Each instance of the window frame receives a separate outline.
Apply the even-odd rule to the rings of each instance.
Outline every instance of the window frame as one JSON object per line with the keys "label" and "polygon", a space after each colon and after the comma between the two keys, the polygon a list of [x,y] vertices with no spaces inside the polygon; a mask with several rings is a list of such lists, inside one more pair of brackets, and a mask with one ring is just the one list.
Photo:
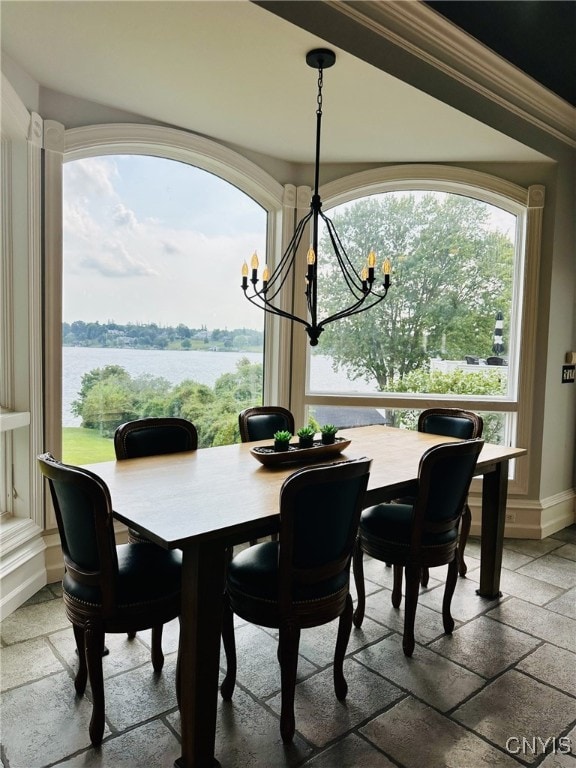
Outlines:
{"label": "window frame", "polygon": [[[335,406],[424,409],[435,406],[458,407],[480,411],[508,412],[516,422],[515,444],[522,446],[531,445],[531,419],[535,369],[536,315],[541,233],[545,189],[540,184],[525,188],[490,174],[458,167],[422,164],[378,168],[344,177],[324,185],[320,191],[325,210],[367,196],[393,191],[408,191],[412,189],[446,192],[465,195],[499,207],[517,216],[517,251],[523,252],[523,259],[516,260],[513,302],[520,302],[520,311],[514,313],[520,326],[511,328],[519,340],[511,366],[517,382],[516,390],[505,396],[467,398],[449,395],[438,396],[389,393],[370,395],[347,394],[343,392],[329,394],[313,393],[308,390],[308,363],[310,351],[308,345],[294,346],[295,370],[306,372],[303,379],[307,384],[299,390],[293,375],[292,390],[300,398],[292,403],[295,412],[307,413],[309,407],[323,405]],[[509,492],[517,494],[527,494],[529,460],[524,458],[515,462],[514,472],[509,484]],[[296,274],[296,280],[304,280],[304,265],[299,265],[302,274]]]}
{"label": "window frame", "polygon": [[[54,140],[45,164],[46,182],[52,193],[46,203],[45,252],[46,265],[45,322],[46,400],[54,405],[46,412],[46,443],[55,456],[61,457],[62,297],[62,179],[64,162],[97,156],[138,154],[179,161],[211,173],[235,186],[263,207],[267,214],[266,248],[271,264],[291,235],[295,195],[295,188],[290,185],[284,187],[257,165],[236,152],[211,140],[175,129],[143,124],[103,124],[65,130],[61,124],[51,122]],[[288,379],[289,357],[284,351],[290,349],[290,336],[278,319],[266,316],[264,327],[264,402],[275,402],[289,406],[288,389],[283,383]],[[54,528],[56,523],[51,506],[47,505],[47,528]],[[240,265],[238,265],[238,283],[240,287]],[[49,199],[57,201],[50,206]]]}

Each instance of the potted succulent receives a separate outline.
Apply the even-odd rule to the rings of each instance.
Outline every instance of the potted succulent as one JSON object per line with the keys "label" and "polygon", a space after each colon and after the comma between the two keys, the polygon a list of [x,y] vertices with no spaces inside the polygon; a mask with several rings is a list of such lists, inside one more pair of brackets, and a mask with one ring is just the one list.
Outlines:
{"label": "potted succulent", "polygon": [[322,443],[326,445],[335,443],[335,438],[338,428],[331,424],[326,424],[320,427]]}
{"label": "potted succulent", "polygon": [[289,451],[289,443],[292,435],[289,431],[285,430],[281,430],[274,433],[274,451]]}
{"label": "potted succulent", "polygon": [[303,427],[297,431],[297,435],[299,439],[299,448],[309,448],[313,446],[313,441],[315,434],[315,428],[309,425]]}

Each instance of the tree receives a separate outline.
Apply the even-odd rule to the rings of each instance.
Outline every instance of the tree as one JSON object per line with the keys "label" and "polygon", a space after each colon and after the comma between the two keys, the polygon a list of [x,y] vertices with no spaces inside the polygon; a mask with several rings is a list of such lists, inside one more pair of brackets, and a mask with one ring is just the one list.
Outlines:
{"label": "tree", "polygon": [[[328,325],[321,337],[321,352],[333,356],[335,367],[344,367],[351,378],[375,379],[381,391],[390,389],[412,371],[419,369],[430,356],[441,352],[459,359],[468,354],[490,354],[496,312],[501,309],[507,318],[511,301],[513,248],[509,240],[490,226],[490,205],[456,194],[430,193],[424,195],[388,193],[363,199],[332,217],[350,259],[356,262],[359,273],[369,251],[374,248],[381,263],[387,255],[392,261],[392,286],[386,299],[368,312]],[[325,235],[321,243],[319,290],[320,306],[328,308],[327,315],[351,303]]]}

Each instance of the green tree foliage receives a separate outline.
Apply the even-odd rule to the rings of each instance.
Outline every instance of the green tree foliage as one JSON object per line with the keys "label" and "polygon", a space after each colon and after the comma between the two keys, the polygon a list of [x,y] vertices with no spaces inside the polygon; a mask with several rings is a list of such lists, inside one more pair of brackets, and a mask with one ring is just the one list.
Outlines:
{"label": "green tree foliage", "polygon": [[71,323],[64,322],[62,328],[64,346],[76,346],[151,349],[204,349],[209,343],[218,349],[250,350],[262,348],[263,332],[258,330],[241,328],[230,331],[217,329],[210,331],[204,326],[199,329],[192,329],[184,325],[160,327],[156,324],[140,324],[130,323],[124,326],[113,322],[108,323],[75,321]]}
{"label": "green tree foliage", "polygon": [[[476,372],[470,372],[457,369],[449,372],[429,371],[422,369],[407,374],[402,381],[396,383],[393,389],[397,392],[423,392],[435,394],[441,394],[449,392],[456,395],[485,395],[504,394],[506,390],[506,369],[501,367],[495,367]],[[483,437],[487,442],[501,443],[503,435],[504,423],[504,415],[497,413],[482,413],[484,422]],[[387,423],[394,426],[410,429],[416,429],[420,410],[408,409],[395,409],[387,414]]]}
{"label": "green tree foliage", "polygon": [[249,406],[259,404],[261,399],[263,373],[262,364],[253,364],[245,357],[236,363],[236,372],[221,375],[212,388],[189,379],[173,386],[165,379],[148,374],[132,377],[120,366],[111,365],[100,369],[94,369],[83,376],[78,399],[72,405],[73,414],[82,417],[82,427],[98,430],[101,435],[112,436],[117,426],[125,421],[150,416],[177,416],[189,419],[198,429],[199,447],[227,444],[239,441],[238,412]]}
{"label": "green tree foliage", "polygon": [[[460,195],[433,193],[423,195],[389,193],[363,199],[332,216],[335,226],[350,258],[359,273],[370,250],[375,249],[380,264],[387,255],[392,261],[392,286],[386,299],[370,311],[327,326],[321,338],[322,353],[333,356],[335,366],[345,368],[350,378],[376,379],[380,390],[398,389],[403,379],[420,368],[430,357],[440,355],[449,359],[463,359],[465,355],[490,356],[496,311],[501,310],[508,318],[511,304],[513,247],[509,240],[490,225],[490,205]],[[320,247],[319,305],[328,308],[327,315],[351,302],[325,236]]]}

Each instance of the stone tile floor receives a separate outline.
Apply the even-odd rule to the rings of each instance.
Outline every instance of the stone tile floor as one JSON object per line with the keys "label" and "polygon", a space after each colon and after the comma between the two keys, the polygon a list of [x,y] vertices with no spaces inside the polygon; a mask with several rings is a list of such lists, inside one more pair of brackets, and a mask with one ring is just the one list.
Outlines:
{"label": "stone tile floor", "polygon": [[[515,767],[576,768],[576,526],[572,526],[543,541],[505,540],[501,599],[489,601],[475,595],[479,574],[479,541],[472,538],[467,548],[468,577],[459,579],[452,609],[457,624],[452,636],[443,636],[440,610],[445,568],[432,570],[429,587],[421,592],[416,625],[417,645],[412,659],[405,658],[401,650],[402,612],[392,608],[390,598],[392,571],[377,561],[366,560],[367,599],[366,618],[361,630],[353,629],[345,667],[349,690],[345,704],[335,700],[330,672],[336,625],[303,631],[296,698],[296,736],[292,745],[283,746],[279,731],[280,694],[275,632],[237,622],[238,682],[232,703],[219,702],[216,754],[223,768],[456,768]],[[87,727],[91,712],[90,697],[76,698],[73,683],[77,660],[71,628],[64,614],[59,585],[48,585],[1,624],[1,755],[3,768],[168,768],[179,755],[179,719],[174,689],[178,625],[175,621],[164,629],[165,670],[156,678],[149,662],[150,633],[142,632],[132,641],[121,635],[107,635],[110,654],[104,658],[106,706],[105,740],[98,751],[90,746]]]}

